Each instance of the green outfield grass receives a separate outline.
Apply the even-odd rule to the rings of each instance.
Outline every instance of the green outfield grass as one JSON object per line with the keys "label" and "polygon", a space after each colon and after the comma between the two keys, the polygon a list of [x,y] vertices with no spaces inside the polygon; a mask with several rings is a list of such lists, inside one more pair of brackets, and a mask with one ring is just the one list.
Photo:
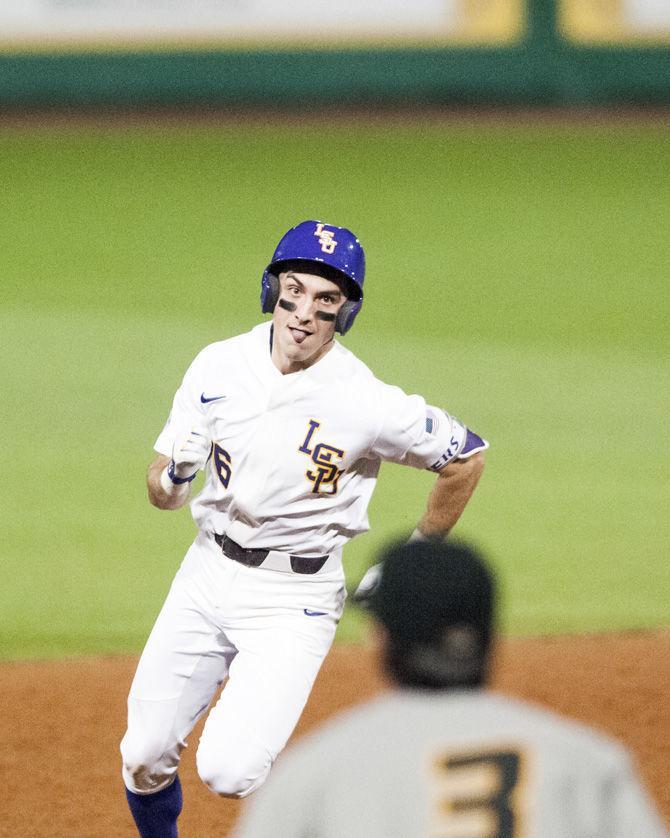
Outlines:
{"label": "green outfield grass", "polygon": [[[353,331],[342,339],[382,377],[453,411],[491,441],[487,470],[457,530],[485,548],[500,572],[504,592],[503,629],[521,635],[670,625],[669,297],[670,144],[667,127],[451,124],[417,121],[416,126],[199,126],[0,132],[0,174],[4,195],[0,230],[3,460],[0,613],[0,658],[133,651],[140,649],[194,530],[188,512],[160,513],[145,502],[144,471],[184,369],[201,346],[249,328],[261,319],[258,303],[260,275],[278,237],[296,221],[313,216],[357,230],[369,255],[365,305]],[[414,527],[433,479],[427,474],[384,465],[370,514],[373,530],[350,545],[345,557],[350,586],[361,576],[379,544]],[[361,636],[362,619],[348,608],[338,636],[349,641]]]}

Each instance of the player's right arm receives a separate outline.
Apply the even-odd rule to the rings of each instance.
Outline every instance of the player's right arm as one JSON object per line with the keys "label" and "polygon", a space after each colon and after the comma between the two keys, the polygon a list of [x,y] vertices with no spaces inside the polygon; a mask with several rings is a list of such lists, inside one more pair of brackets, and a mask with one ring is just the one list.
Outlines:
{"label": "player's right arm", "polygon": [[184,506],[191,497],[190,485],[199,470],[204,467],[210,455],[212,444],[205,409],[206,402],[199,396],[203,391],[203,378],[212,349],[211,345],[201,351],[188,368],[180,386],[175,394],[170,415],[154,446],[158,456],[149,464],[147,475],[147,487],[150,503],[160,509],[172,510]]}
{"label": "player's right arm", "polygon": [[169,465],[171,457],[160,454],[149,465],[147,473],[147,490],[150,503],[157,508],[166,510],[177,509],[183,506],[190,496],[190,483],[164,487],[161,477]]}
{"label": "player's right arm", "polygon": [[149,500],[155,506],[161,509],[177,509],[184,505],[190,496],[190,485],[199,470],[204,467],[210,455],[212,445],[209,432],[205,425],[195,422],[176,435],[172,448],[171,456],[159,454],[149,466],[147,477]]}

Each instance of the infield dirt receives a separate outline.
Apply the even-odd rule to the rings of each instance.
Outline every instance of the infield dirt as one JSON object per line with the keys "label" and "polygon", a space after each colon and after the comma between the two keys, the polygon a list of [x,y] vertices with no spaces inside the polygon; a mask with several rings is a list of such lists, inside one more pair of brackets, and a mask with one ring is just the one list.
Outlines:
{"label": "infield dirt", "polygon": [[[136,835],[126,806],[119,771],[118,743],[124,730],[126,695],[137,659],[128,657],[102,657],[43,662],[21,662],[0,664],[0,689],[4,698],[1,728],[0,785],[5,802],[0,835],[9,838],[132,838]],[[634,753],[640,772],[667,822],[670,818],[670,630],[501,641],[493,681],[499,691],[534,701],[593,725],[623,741]],[[326,718],[385,689],[370,649],[354,646],[336,646],[328,657],[295,734],[297,738]],[[194,768],[195,748],[201,725],[191,735],[191,745],[184,754],[181,772],[185,801],[184,813],[180,819],[180,835],[186,838],[223,838],[229,834],[242,804],[216,798],[200,783]]]}

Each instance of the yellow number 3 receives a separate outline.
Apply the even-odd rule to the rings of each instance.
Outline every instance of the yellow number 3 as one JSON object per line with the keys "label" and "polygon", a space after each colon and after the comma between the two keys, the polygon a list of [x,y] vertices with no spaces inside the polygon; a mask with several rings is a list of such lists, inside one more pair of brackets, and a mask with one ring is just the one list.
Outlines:
{"label": "yellow number 3", "polygon": [[514,838],[520,834],[519,818],[516,809],[516,791],[520,775],[521,758],[519,752],[502,750],[455,755],[446,754],[439,757],[434,764],[432,791],[433,802],[429,838]]}

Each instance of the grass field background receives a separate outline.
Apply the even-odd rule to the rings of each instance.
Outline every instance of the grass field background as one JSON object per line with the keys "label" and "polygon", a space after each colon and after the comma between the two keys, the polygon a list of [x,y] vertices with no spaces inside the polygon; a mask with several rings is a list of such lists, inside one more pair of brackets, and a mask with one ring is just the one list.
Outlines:
{"label": "grass field background", "polygon": [[[355,327],[343,340],[381,377],[450,410],[491,441],[486,472],[457,532],[484,547],[500,573],[504,593],[502,627],[509,633],[529,635],[670,625],[669,293],[670,144],[667,125],[443,122],[418,118],[414,124],[156,125],[0,130],[0,177],[3,187],[0,233],[2,423],[0,657],[15,658],[140,649],[194,530],[188,511],[160,513],[145,501],[144,472],[184,370],[201,346],[250,328],[262,318],[258,303],[260,276],[281,233],[299,220],[316,217],[357,231],[367,251],[366,301]],[[385,465],[370,512],[373,531],[350,544],[344,559],[353,586],[381,543],[415,527],[433,476]],[[348,608],[338,634],[344,641],[360,638],[363,620]]]}

